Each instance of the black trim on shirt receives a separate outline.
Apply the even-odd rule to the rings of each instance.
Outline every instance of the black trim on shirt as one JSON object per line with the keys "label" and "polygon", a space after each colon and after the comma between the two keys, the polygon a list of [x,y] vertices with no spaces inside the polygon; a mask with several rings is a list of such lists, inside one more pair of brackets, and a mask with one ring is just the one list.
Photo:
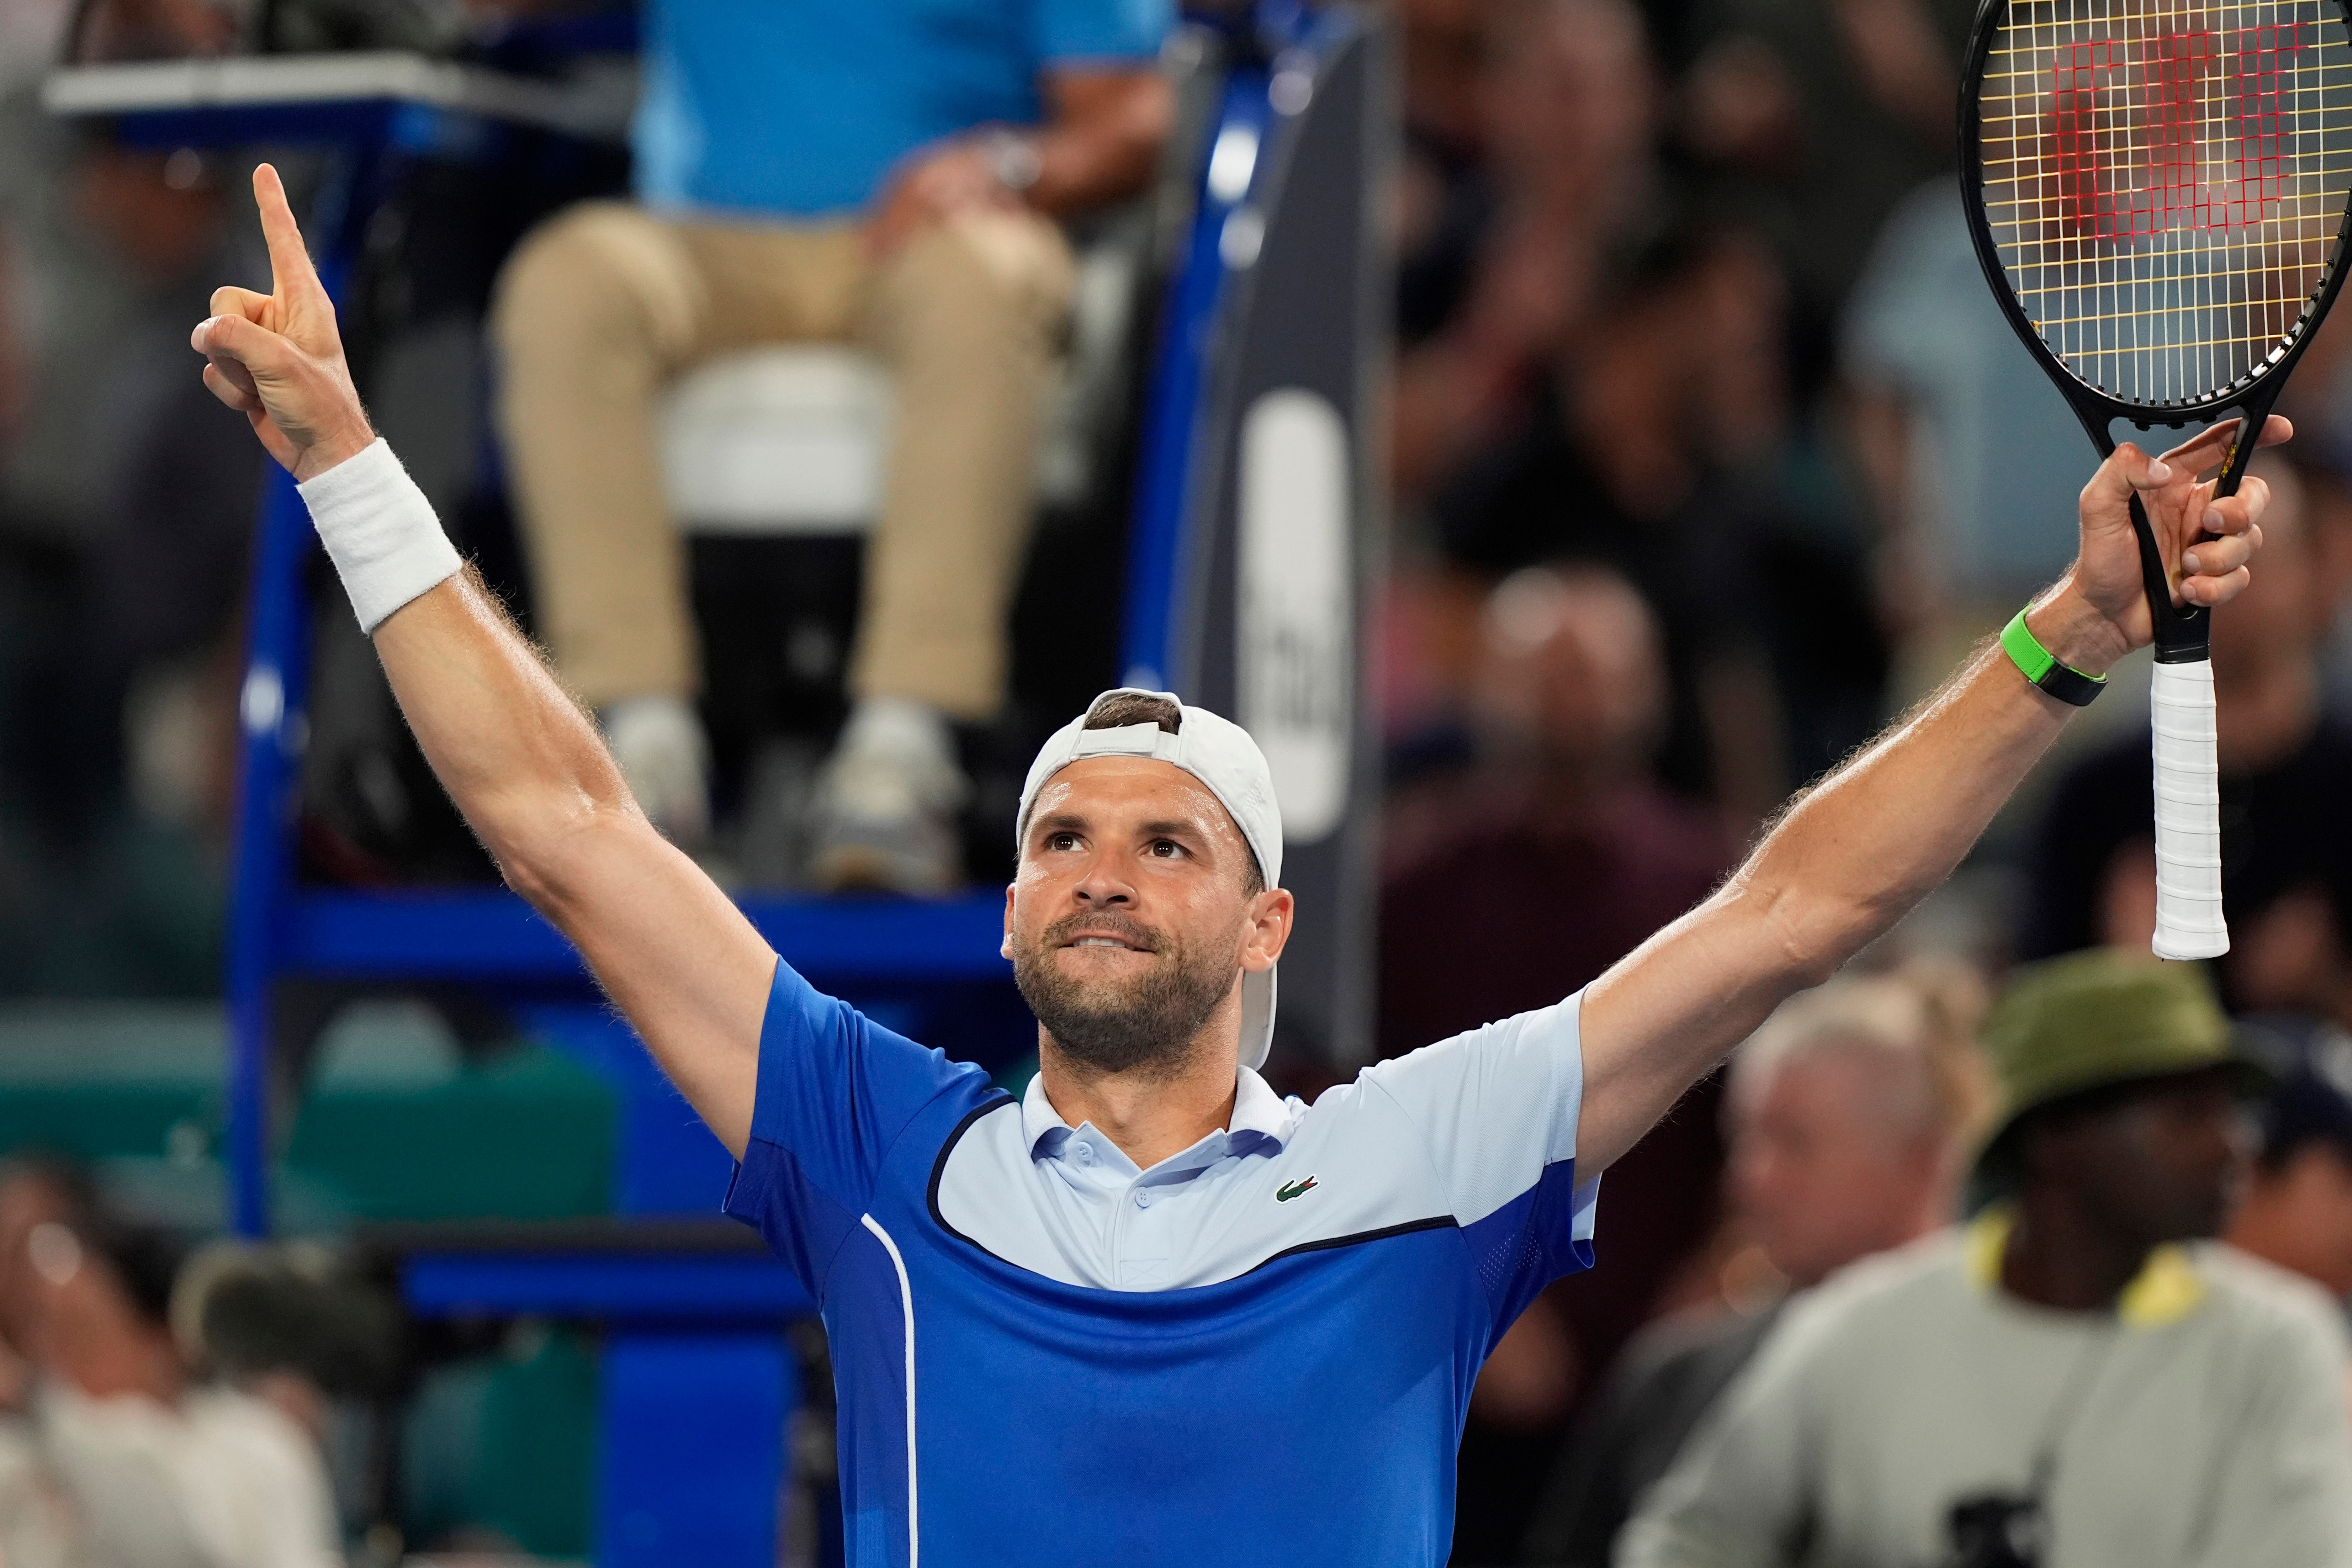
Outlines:
{"label": "black trim on shirt", "polygon": [[1020,1267],[1003,1258],[946,1221],[939,1203],[939,1195],[946,1164],[953,1150],[971,1126],[983,1117],[1015,1102],[1012,1095],[1005,1093],[977,1107],[961,1118],[944,1142],[936,1158],[927,1188],[927,1205],[933,1221],[950,1236],[973,1247],[984,1254],[1010,1267]]}
{"label": "black trim on shirt", "polygon": [[[980,1119],[1013,1102],[1009,1094],[983,1104],[968,1112],[950,1131],[936,1158],[927,1190],[927,1206],[935,1223],[949,1235],[1001,1263],[1032,1275],[1035,1272],[1000,1256],[946,1221],[938,1198],[948,1160],[964,1135]],[[1299,1243],[1271,1255],[1233,1278],[1239,1279],[1288,1257],[1360,1244],[1427,1230],[1458,1227],[1459,1222],[1453,1215],[1438,1215],[1353,1234]]]}
{"label": "black trim on shirt", "polygon": [[1291,1256],[1351,1246],[1417,1232],[1445,1228],[1459,1228],[1459,1223],[1453,1215],[1438,1215],[1348,1235],[1300,1243],[1271,1255],[1243,1273],[1251,1273]]}

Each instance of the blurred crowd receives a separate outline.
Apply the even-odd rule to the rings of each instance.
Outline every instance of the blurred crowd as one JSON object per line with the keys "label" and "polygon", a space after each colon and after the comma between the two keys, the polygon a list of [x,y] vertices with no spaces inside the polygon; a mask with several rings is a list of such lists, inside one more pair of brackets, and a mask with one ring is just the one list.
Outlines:
{"label": "blurred crowd", "polygon": [[[2206,983],[2143,968],[2154,898],[2144,668],[2122,670],[1954,883],[1832,985],[1790,1005],[1609,1177],[1600,1268],[1538,1298],[1480,1377],[1463,1452],[1455,1559],[1463,1563],[2041,1563],[2056,1517],[2095,1540],[2066,1563],[2327,1563],[2352,1493],[2340,1313],[2352,1272],[2352,327],[2337,317],[2289,389],[2299,439],[2257,466],[2274,493],[2254,587],[2214,625],[2231,951]],[[1381,829],[1378,1047],[1394,1054],[1579,987],[1717,883],[1778,804],[1863,742],[2065,567],[2089,445],[1992,305],[1969,245],[1952,169],[1955,84],[1969,6],[1932,0],[1391,0],[1403,105],[1389,462],[1394,531],[1373,621],[1388,792]],[[0,0],[0,994],[208,993],[215,984],[242,573],[261,463],[239,420],[205,395],[184,344],[215,283],[262,279],[233,161],[130,149],[43,116],[33,95],[69,9],[61,0]],[[55,1172],[1,1185],[0,1552],[50,1562],[9,1532],[90,1507],[75,1403],[131,1392],[269,1454],[305,1453],[299,1387],[221,1378],[173,1327],[138,1247]],[[914,803],[889,823],[822,823],[819,847],[888,886],[953,878],[959,724],[986,715],[1011,678],[996,628],[963,626],[914,675],[865,674],[831,710],[837,795]],[[547,406],[503,411],[530,488],[531,426],[572,433],[569,329],[587,321],[642,385],[718,345],[655,342],[645,297],[690,296],[737,264],[689,232],[656,285],[638,252],[671,242],[614,201],[533,241],[536,316],[509,299],[495,320]],[[984,258],[929,255],[928,283],[868,285],[899,264],[826,255],[836,310],[800,336],[893,331],[951,360],[939,405],[966,405],[954,374],[1032,377],[1070,287],[1059,238],[1024,213],[1009,285],[972,306]],[[593,694],[642,787],[667,791],[681,838],[710,830],[691,627]],[[119,56],[202,52],[224,13],[200,0],[130,0],[104,9]],[[329,810],[304,837],[314,871],[373,877],[424,838],[340,832]],[[479,268],[454,358],[409,357],[476,399],[496,269]],[[369,752],[336,785],[384,820],[384,799],[438,800],[408,763]],[[1013,501],[980,496],[992,602],[1010,607]],[[1099,133],[1107,162],[1070,205],[1134,189],[1130,124]],[[104,1288],[100,1349],[59,1334],[44,1301]],[[283,1524],[325,1507],[315,1464],[286,1460]],[[897,287],[908,327],[852,328],[852,292]],[[530,594],[512,525],[479,537],[486,572]],[[1034,410],[993,408],[981,447],[1034,441]],[[64,1492],[11,1493],[17,1440]],[[648,591],[625,552],[594,598]],[[967,342],[992,310],[1020,333]]]}
{"label": "blurred crowd", "polygon": [[[1381,1048],[1400,1051],[1592,976],[1722,876],[1769,812],[1922,694],[2064,567],[2090,450],[2074,419],[2001,321],[1973,257],[1952,167],[1955,86],[1969,8],[1919,0],[1782,0],[1776,5],[1402,0],[1405,122],[1392,458],[1398,523],[1382,629],[1391,776],[1381,958]],[[1612,1173],[1606,1267],[1552,1289],[1498,1347],[1473,1398],[1455,1548],[1463,1563],[2041,1562],[2051,1549],[2044,1505],[2074,1521],[2063,1562],[2322,1561],[2337,1547],[2277,1516],[2133,1529],[2035,1445],[2075,1445],[2110,1415],[2077,1388],[2066,1347],[1985,1343],[1981,1366],[1946,1346],[1967,1290],[1928,1299],[2022,1200],[1978,1161],[1999,1121],[2064,1119],[1988,1068],[1972,1038],[2013,964],[2100,948],[2145,952],[2155,912],[2144,670],[2123,671],[1947,889],[1830,988],[1789,1008]],[[2340,1123],[2348,924],[2343,616],[2348,569],[2344,324],[2324,332],[2284,405],[2301,436],[2266,474],[2278,498],[2255,596],[2216,624],[2231,953],[2216,967],[2221,1002],[2326,1046],[2292,1112],[2274,1112],[2231,1239],[2346,1296],[2346,1220]],[[2199,1189],[2172,1215],[2132,1218],[2121,1272],[2073,1302],[2000,1267],[1993,1292],[2043,1305],[2107,1305],[2161,1243],[2219,1232],[2226,1178],[2211,1139]],[[2311,1455],[2337,1453],[2327,1406],[2235,1485],[2284,1500]],[[2341,1395],[2339,1327],[2267,1356]],[[1782,1304],[1866,1256],[1902,1258],[1803,1315]],[[2200,1441],[2293,1415],[2241,1389]],[[1916,1405],[1919,1425],[1989,1423],[1978,1441],[1926,1445],[1892,1413]]]}

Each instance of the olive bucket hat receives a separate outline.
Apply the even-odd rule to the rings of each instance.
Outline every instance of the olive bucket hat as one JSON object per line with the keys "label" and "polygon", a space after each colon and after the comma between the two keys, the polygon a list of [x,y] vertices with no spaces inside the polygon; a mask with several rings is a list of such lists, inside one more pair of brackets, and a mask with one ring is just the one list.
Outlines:
{"label": "olive bucket hat", "polygon": [[2200,967],[2102,948],[2022,966],[1986,1019],[1979,1035],[2000,1089],[2000,1106],[1978,1158],[1974,1185],[1981,1196],[2007,1188],[2013,1175],[2014,1131],[2028,1112],[2088,1090],[2221,1068],[2229,1073],[2239,1091],[2251,1097],[2266,1091],[2274,1080],[2240,1046]]}

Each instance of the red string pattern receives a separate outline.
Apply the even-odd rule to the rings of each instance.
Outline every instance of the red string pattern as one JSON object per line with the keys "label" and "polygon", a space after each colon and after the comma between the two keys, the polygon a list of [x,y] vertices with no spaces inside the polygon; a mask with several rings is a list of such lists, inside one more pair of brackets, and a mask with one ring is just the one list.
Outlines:
{"label": "red string pattern", "polygon": [[[2053,60],[2054,160],[2062,221],[2079,237],[2118,241],[2167,232],[2225,230],[2262,222],[2285,193],[2289,178],[2284,99],[2296,58],[2315,46],[2308,23],[2294,22],[2238,29],[2226,51],[2213,30],[2190,30],[2060,45]],[[2228,174],[2209,182],[2199,133],[2217,96],[2229,105]]]}

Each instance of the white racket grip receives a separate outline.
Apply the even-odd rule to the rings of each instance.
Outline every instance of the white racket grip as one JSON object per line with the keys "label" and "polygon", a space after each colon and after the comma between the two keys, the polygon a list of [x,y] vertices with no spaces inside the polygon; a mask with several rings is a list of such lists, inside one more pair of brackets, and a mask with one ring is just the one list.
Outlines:
{"label": "white racket grip", "polygon": [[2155,664],[2152,691],[2155,826],[2158,901],[2152,951],[2160,958],[2188,960],[2217,957],[2230,949],[2222,906],[2215,699],[2210,661]]}

